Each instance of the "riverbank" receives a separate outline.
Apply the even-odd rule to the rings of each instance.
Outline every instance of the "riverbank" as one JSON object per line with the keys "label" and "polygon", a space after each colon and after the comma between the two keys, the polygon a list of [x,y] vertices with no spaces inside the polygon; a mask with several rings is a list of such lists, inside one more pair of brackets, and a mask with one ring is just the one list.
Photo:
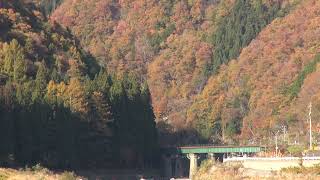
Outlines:
{"label": "riverbank", "polygon": [[103,169],[79,170],[74,172],[66,171],[60,171],[50,170],[46,168],[38,165],[32,167],[20,168],[12,169],[14,168],[0,168],[0,180],[81,180],[93,180],[97,179],[106,180],[134,180],[139,179],[142,177],[153,177],[157,180],[159,177],[159,172],[154,169],[146,169],[142,170],[132,169],[108,169],[110,170]]}
{"label": "riverbank", "polygon": [[210,180],[214,179],[233,180],[255,180],[259,179],[272,180],[276,179],[280,180],[313,180],[320,179],[320,166],[308,167],[300,167],[288,168],[280,170],[275,171],[271,170],[262,170],[258,169],[244,168],[241,163],[225,164],[215,164],[209,161],[205,161],[201,166],[195,175],[193,179],[196,180]]}

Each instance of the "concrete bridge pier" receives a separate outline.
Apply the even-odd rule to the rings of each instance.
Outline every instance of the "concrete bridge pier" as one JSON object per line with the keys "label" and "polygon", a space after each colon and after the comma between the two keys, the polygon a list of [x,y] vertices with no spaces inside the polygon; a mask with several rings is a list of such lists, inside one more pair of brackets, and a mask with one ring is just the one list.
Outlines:
{"label": "concrete bridge pier", "polygon": [[193,175],[196,173],[198,164],[197,163],[198,158],[197,154],[191,153],[189,154],[187,154],[187,158],[190,160],[189,175],[189,179],[192,179]]}
{"label": "concrete bridge pier", "polygon": [[189,174],[190,180],[197,170],[198,162],[197,162],[199,154],[208,154],[209,159],[213,158],[217,161],[223,162],[224,155],[226,155],[229,153],[257,153],[262,151],[262,147],[258,146],[221,146],[208,145],[204,146],[192,146],[172,147],[164,149],[164,163],[163,161],[164,169],[164,174],[168,177],[185,175],[187,173],[182,170],[183,162],[184,160],[180,157],[186,154],[190,161]]}

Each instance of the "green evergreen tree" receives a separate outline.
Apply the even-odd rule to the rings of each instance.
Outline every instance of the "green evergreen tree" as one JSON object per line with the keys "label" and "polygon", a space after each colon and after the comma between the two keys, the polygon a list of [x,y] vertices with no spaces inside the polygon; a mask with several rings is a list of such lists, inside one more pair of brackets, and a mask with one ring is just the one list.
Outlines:
{"label": "green evergreen tree", "polygon": [[248,0],[237,0],[229,15],[223,18],[219,23],[217,29],[212,37],[212,42],[214,45],[213,59],[213,63],[212,71],[215,72],[218,70],[221,64],[228,63],[230,60],[238,57],[243,47],[247,46],[257,35],[261,30],[264,27],[268,24],[275,18],[278,16],[278,13],[281,9],[279,3],[275,3],[270,7],[263,4],[261,0],[254,1]]}
{"label": "green evergreen tree", "polygon": [[17,40],[13,39],[9,44],[5,44],[3,48],[0,52],[0,54],[2,57],[4,61],[3,71],[11,77],[12,77],[16,80],[20,79],[24,76],[26,69],[25,70],[24,55],[23,50],[19,44]]}
{"label": "green evergreen tree", "polygon": [[142,86],[141,91],[141,104],[142,108],[141,111],[142,116],[141,129],[142,135],[141,140],[143,144],[142,143],[144,158],[144,165],[149,167],[153,164],[151,163],[159,160],[157,156],[159,147],[158,140],[158,134],[155,121],[155,117],[151,103],[151,95],[148,87],[146,83]]}
{"label": "green evergreen tree", "polygon": [[96,92],[96,91],[92,94],[91,98],[93,102],[92,110],[91,113],[94,117],[93,121],[95,128],[96,129],[103,133],[111,135],[112,133],[110,128],[109,127],[110,123],[114,122],[113,121],[113,118],[111,113],[111,109],[107,102],[107,100],[105,96],[100,92]]}
{"label": "green evergreen tree", "polygon": [[32,100],[34,101],[39,100],[43,97],[44,97],[47,84],[47,71],[45,66],[43,62],[39,65],[35,81],[35,86],[32,95]]}

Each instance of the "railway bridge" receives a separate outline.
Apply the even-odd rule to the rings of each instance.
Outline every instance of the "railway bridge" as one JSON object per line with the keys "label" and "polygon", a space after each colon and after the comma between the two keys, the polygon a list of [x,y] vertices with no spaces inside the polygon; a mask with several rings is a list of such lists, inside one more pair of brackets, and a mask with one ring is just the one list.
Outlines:
{"label": "railway bridge", "polygon": [[168,177],[177,176],[179,177],[182,176],[181,171],[182,168],[181,159],[186,156],[189,160],[189,178],[191,179],[197,169],[198,165],[198,161],[199,157],[205,155],[205,157],[215,160],[223,161],[223,157],[225,157],[229,154],[243,154],[252,155],[259,152],[263,150],[263,147],[259,146],[226,146],[204,145],[197,145],[191,146],[192,145],[188,146],[172,147],[163,148],[163,155],[165,171],[165,175]]}

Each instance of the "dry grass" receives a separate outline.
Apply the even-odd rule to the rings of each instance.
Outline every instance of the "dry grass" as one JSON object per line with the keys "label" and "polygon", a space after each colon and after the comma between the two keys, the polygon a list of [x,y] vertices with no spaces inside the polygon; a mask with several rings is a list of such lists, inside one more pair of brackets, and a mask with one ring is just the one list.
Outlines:
{"label": "dry grass", "polygon": [[70,172],[58,173],[54,173],[45,168],[43,168],[40,166],[36,166],[32,168],[21,169],[19,170],[4,168],[0,168],[0,180],[73,180],[80,179],[76,177],[74,173]]}
{"label": "dry grass", "polygon": [[223,180],[262,180],[260,179],[267,180],[316,180],[320,179],[320,165],[308,168],[304,167],[298,168],[287,168],[280,171],[267,171],[248,169],[243,168],[241,164],[238,163],[226,165],[222,164],[214,164],[216,163],[206,161],[206,162],[202,163],[201,167],[195,175],[193,179],[196,180],[212,180],[216,179]]}
{"label": "dry grass", "polygon": [[318,164],[311,167],[296,167],[284,168],[280,171],[283,173],[290,174],[295,174],[310,175],[310,174],[319,176],[319,180],[320,178],[320,164]]}

